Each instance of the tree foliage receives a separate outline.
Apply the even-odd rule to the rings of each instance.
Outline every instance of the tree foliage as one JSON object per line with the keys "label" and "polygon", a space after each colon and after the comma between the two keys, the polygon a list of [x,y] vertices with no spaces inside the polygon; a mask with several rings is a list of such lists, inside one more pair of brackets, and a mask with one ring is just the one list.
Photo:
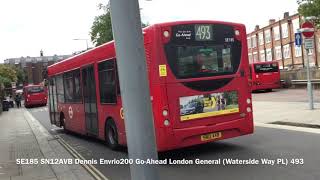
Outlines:
{"label": "tree foliage", "polygon": [[8,65],[0,64],[0,83],[2,83],[6,86],[11,86],[10,82],[16,82],[17,80],[17,74],[15,70],[11,67]]}
{"label": "tree foliage", "polygon": [[305,17],[309,17],[312,16],[316,17],[315,22],[318,27],[320,27],[320,0],[299,0],[297,1],[299,5],[299,6],[298,10],[299,14]]}
{"label": "tree foliage", "polygon": [[99,10],[103,10],[104,12],[102,15],[96,16],[91,27],[90,35],[91,37],[91,41],[97,46],[98,46],[106,42],[113,40],[112,28],[111,21],[111,17],[109,5],[103,6],[105,5],[100,4],[98,5],[99,9]]}
{"label": "tree foliage", "polygon": [[14,67],[12,68],[16,71],[17,81],[18,84],[24,84],[22,83],[26,82],[26,75],[24,71],[19,67]]}
{"label": "tree foliage", "polygon": [[[99,4],[98,7],[100,11],[101,9],[104,13],[102,15],[96,16],[91,27],[90,35],[91,39],[91,41],[96,45],[94,46],[98,46],[107,42],[113,40],[113,37],[111,19],[110,7],[109,2],[107,5]],[[148,23],[142,23],[142,27],[144,27],[148,26]]]}
{"label": "tree foliage", "polygon": [[17,81],[17,76],[16,72],[13,68],[8,65],[0,64],[0,75],[3,77],[7,78],[11,81],[13,82]]}

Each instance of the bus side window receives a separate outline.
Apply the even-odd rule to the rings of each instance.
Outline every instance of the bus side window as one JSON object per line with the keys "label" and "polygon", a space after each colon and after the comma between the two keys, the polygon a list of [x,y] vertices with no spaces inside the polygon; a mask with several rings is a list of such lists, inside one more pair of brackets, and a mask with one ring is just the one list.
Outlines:
{"label": "bus side window", "polygon": [[252,80],[252,68],[253,67],[249,66],[249,79]]}
{"label": "bus side window", "polygon": [[114,60],[109,60],[102,62],[98,64],[99,81],[100,101],[102,103],[108,103],[113,104],[117,102],[116,97],[116,79],[115,64],[115,60],[113,59]]}
{"label": "bus side window", "polygon": [[63,103],[65,102],[64,93],[64,89],[63,76],[61,75],[57,75],[56,78],[56,85],[58,100],[58,102]]}

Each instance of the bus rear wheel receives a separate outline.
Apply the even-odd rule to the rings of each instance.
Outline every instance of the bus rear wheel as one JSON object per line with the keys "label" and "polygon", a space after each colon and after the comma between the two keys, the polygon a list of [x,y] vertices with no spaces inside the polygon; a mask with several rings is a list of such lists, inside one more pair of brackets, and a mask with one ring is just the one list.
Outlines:
{"label": "bus rear wheel", "polygon": [[108,146],[113,150],[117,150],[119,147],[118,138],[118,134],[116,125],[112,119],[108,119],[110,120],[107,120],[107,122],[105,126],[105,138]]}

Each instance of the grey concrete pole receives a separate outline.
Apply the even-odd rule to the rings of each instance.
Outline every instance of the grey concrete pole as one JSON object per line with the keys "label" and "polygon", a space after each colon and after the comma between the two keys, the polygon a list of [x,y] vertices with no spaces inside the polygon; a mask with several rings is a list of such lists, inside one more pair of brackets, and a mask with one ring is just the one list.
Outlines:
{"label": "grey concrete pole", "polygon": [[89,49],[88,44],[88,39],[86,39],[86,43],[87,51]]}
{"label": "grey concrete pole", "polygon": [[305,49],[307,50],[307,87],[308,95],[309,105],[309,109],[312,110],[314,109],[313,96],[313,91],[311,82],[310,71],[309,57],[308,53],[309,55],[309,49]]}
{"label": "grey concrete pole", "polygon": [[[151,159],[158,160],[155,139],[155,134],[154,125],[148,79],[147,76],[145,52],[144,47],[141,24],[138,0],[111,0],[110,2],[112,25],[115,42],[118,70],[120,82],[122,100],[124,109],[125,125],[128,149],[129,157],[135,161],[137,159],[144,160]],[[134,180],[157,180],[158,178],[156,166],[152,165],[139,165],[134,163],[130,165],[131,179]]]}

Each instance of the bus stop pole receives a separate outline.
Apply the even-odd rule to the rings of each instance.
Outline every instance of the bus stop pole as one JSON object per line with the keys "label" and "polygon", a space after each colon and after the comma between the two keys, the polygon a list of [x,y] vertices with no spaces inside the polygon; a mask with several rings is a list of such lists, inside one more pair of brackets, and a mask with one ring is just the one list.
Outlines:
{"label": "bus stop pole", "polygon": [[306,49],[307,53],[307,89],[308,93],[309,105],[309,109],[312,110],[314,109],[313,96],[313,91],[311,81],[310,71],[309,56],[309,49]]}
{"label": "bus stop pole", "polygon": [[110,2],[112,25],[116,51],[118,71],[120,83],[122,100],[124,112],[126,134],[129,158],[133,160],[133,164],[130,164],[130,172],[132,180],[158,180],[157,165],[140,165],[135,163],[136,160],[145,160],[150,159],[157,160],[158,158],[155,140],[155,133],[148,79],[147,76],[146,60],[144,46],[138,0],[111,0]]}

